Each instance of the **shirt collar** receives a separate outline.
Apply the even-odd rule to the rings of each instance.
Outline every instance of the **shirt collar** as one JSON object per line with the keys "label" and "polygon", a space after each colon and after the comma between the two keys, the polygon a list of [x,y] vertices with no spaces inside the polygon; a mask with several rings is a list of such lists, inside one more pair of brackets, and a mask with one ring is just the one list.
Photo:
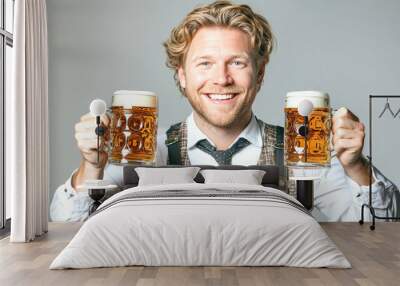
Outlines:
{"label": "shirt collar", "polygon": [[[253,113],[250,123],[246,127],[232,143],[231,146],[240,138],[244,138],[248,140],[252,144],[256,146],[261,148],[263,144],[262,141],[261,130],[256,118]],[[192,112],[186,120],[187,128],[187,148],[190,149],[194,148],[198,141],[203,139],[207,139],[214,147],[215,145],[198,127],[195,122],[194,117]]]}

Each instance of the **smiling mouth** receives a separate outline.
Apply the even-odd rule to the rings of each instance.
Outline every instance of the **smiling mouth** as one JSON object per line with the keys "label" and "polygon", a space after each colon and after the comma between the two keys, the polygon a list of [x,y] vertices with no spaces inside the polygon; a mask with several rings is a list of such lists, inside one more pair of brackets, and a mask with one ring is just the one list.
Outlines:
{"label": "smiling mouth", "polygon": [[236,97],[239,93],[228,93],[224,94],[210,93],[205,93],[206,96],[213,101],[220,102],[224,102],[229,101]]}

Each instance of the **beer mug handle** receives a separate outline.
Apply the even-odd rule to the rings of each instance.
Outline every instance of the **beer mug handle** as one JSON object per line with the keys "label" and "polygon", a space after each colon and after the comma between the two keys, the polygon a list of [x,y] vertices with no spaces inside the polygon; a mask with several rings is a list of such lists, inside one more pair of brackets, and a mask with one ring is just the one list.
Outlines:
{"label": "beer mug handle", "polygon": [[332,140],[333,140],[332,131],[332,121],[333,117],[339,109],[335,108],[331,108],[330,123],[330,135],[331,133],[330,139],[329,150],[330,152],[334,151],[334,148]]}
{"label": "beer mug handle", "polygon": [[102,147],[102,151],[107,152],[108,154],[109,148],[110,133],[111,117],[111,108],[107,107],[106,110],[105,114],[108,118],[109,122],[109,126],[108,127],[104,126],[101,122],[101,128],[103,132],[102,138],[103,142]]}

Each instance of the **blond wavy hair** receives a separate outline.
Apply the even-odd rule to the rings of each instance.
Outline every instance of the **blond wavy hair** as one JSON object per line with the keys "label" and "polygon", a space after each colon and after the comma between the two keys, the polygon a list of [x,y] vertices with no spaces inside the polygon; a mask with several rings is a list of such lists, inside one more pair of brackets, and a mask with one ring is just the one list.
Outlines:
{"label": "blond wavy hair", "polygon": [[198,30],[203,27],[218,26],[230,28],[235,28],[241,30],[249,35],[252,47],[256,56],[256,60],[257,68],[267,64],[274,45],[274,38],[268,21],[262,16],[256,13],[247,5],[234,4],[229,1],[216,1],[210,4],[201,6],[195,9],[188,14],[179,25],[172,30],[170,36],[163,44],[166,50],[167,56],[166,65],[174,71],[174,79],[179,89],[183,94],[183,90],[180,85],[178,77],[178,71],[179,67],[183,66],[186,54],[189,48],[191,41]]}

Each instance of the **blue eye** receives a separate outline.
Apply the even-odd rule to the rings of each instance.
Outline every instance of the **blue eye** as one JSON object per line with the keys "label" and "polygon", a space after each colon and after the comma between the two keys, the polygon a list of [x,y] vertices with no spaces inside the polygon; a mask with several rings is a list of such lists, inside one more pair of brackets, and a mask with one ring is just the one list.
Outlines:
{"label": "blue eye", "polygon": [[246,64],[241,61],[235,60],[237,61],[233,61],[232,64],[233,65],[237,67],[244,67],[245,65]]}
{"label": "blue eye", "polygon": [[210,62],[202,62],[198,64],[201,66],[202,66],[206,67],[210,65]]}

